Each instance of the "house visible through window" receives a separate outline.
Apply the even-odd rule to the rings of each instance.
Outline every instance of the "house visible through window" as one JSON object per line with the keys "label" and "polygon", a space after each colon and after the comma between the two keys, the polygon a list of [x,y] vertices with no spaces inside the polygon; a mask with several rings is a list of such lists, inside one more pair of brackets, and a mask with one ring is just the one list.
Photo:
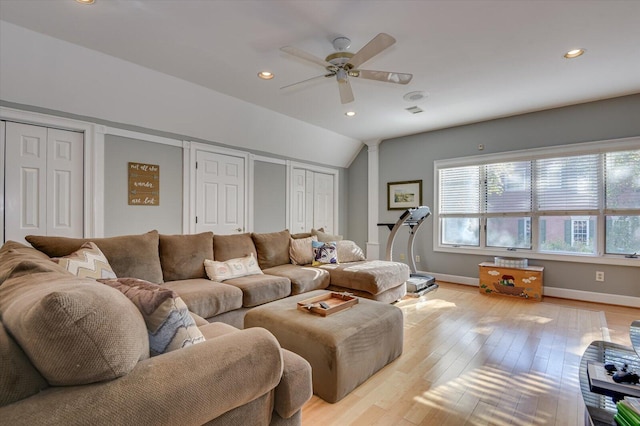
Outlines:
{"label": "house visible through window", "polygon": [[[450,249],[511,249],[562,255],[616,255],[640,252],[640,138],[614,143],[591,143],[454,160],[435,161],[437,204],[435,208],[438,246]],[[602,146],[607,146],[607,151],[603,152]]]}
{"label": "house visible through window", "polygon": [[572,236],[571,241],[571,245],[574,246],[581,244],[587,244],[589,240],[589,221],[585,219],[575,219],[571,221],[571,234]]}

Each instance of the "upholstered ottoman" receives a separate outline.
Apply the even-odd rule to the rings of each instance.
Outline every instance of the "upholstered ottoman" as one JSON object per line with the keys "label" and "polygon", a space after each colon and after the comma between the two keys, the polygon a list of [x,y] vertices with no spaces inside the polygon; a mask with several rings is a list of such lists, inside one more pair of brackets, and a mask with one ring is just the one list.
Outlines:
{"label": "upholstered ottoman", "polygon": [[264,327],[275,335],[282,347],[300,355],[312,365],[313,392],[326,401],[333,403],[338,401],[382,368],[402,354],[403,344],[403,313],[398,307],[380,302],[360,298],[358,304],[346,310],[324,317],[297,308],[297,302],[327,293],[325,290],[317,290],[273,302],[253,308],[245,315],[245,328],[254,327]]}

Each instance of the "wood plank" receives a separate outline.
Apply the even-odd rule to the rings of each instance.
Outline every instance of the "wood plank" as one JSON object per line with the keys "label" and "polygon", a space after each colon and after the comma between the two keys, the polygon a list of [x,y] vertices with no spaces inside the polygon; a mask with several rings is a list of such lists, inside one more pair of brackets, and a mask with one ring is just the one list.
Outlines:
{"label": "wood plank", "polygon": [[538,304],[515,298],[492,298],[479,295],[476,287],[440,283],[440,288],[419,298],[407,298],[397,303],[405,315],[405,338],[403,355],[379,372],[338,403],[330,404],[315,396],[303,407],[303,425],[474,425],[582,425],[584,407],[579,387],[577,372],[581,354],[591,341],[609,338],[617,343],[629,345],[629,324],[640,317],[637,309],[546,297]]}

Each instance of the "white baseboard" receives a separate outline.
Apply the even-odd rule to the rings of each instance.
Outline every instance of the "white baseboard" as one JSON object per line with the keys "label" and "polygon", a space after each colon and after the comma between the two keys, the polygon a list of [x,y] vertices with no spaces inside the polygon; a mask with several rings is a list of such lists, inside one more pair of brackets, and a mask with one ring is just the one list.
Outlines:
{"label": "white baseboard", "polygon": [[[561,298],[583,301],[640,308],[640,297],[593,292],[544,286],[543,290],[543,294],[547,296]],[[433,276],[438,280],[448,282],[472,286],[479,286],[479,279],[470,277],[424,272]]]}

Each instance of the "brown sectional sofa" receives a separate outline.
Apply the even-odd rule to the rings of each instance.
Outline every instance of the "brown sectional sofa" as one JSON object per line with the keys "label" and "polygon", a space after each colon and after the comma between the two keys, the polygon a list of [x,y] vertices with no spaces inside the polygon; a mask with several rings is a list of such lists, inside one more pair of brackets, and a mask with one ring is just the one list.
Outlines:
{"label": "brown sectional sofa", "polygon": [[14,425],[110,425],[114,424],[253,425],[301,425],[301,407],[312,395],[310,366],[303,358],[282,348],[272,334],[261,328],[241,330],[220,322],[210,323],[193,314],[206,341],[150,358],[146,324],[137,309],[124,294],[92,279],[76,277],[35,249],[13,242],[7,242],[0,251],[0,423]]}
{"label": "brown sectional sofa", "polygon": [[[269,332],[263,329],[244,329],[244,315],[251,308],[289,296],[320,289],[346,290],[364,297],[389,303],[404,297],[409,271],[408,265],[393,262],[365,261],[318,266],[290,264],[289,255],[290,233],[286,231],[260,234],[216,235],[206,233],[191,235],[161,235],[156,231],[138,235],[88,239],[40,236],[26,237],[34,248],[8,241],[0,250],[0,416],[11,424],[281,424],[301,424],[301,406],[311,397],[310,366],[304,359],[283,349]],[[112,318],[111,329],[126,330],[128,339],[115,341],[116,353],[106,354],[123,364],[120,372],[93,382],[60,386],[44,378],[29,351],[24,350],[22,337],[33,331],[19,329],[20,320],[10,319],[18,311],[44,309],[37,302],[42,295],[57,292],[57,285],[62,292],[83,292],[104,287],[111,292],[100,300],[104,318]],[[206,341],[202,343],[150,358],[147,347],[136,347],[143,340],[140,320],[125,302],[107,303],[107,298],[122,299],[117,291],[91,280],[74,277],[49,258],[70,255],[87,241],[95,242],[118,277],[134,277],[158,284],[177,293],[192,313]],[[204,259],[221,261],[254,255],[263,273],[216,282],[207,278]],[[66,345],[56,347],[57,355],[64,354],[74,339],[63,334],[58,340]],[[95,351],[86,355],[90,359],[105,357]],[[45,364],[50,353],[45,352],[43,357]],[[92,296],[81,300],[91,303]]]}

